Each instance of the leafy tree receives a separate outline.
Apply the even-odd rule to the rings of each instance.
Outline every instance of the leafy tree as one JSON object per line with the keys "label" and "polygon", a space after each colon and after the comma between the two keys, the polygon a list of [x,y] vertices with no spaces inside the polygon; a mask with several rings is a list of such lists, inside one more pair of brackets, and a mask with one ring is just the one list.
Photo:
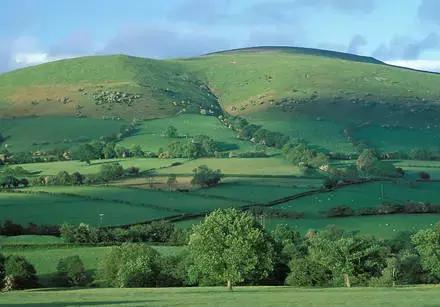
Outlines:
{"label": "leafy tree", "polygon": [[4,142],[6,139],[2,133],[0,133],[0,144]]}
{"label": "leafy tree", "polygon": [[84,286],[88,284],[90,280],[88,274],[87,274],[83,263],[79,256],[75,255],[76,256],[71,256],[60,259],[57,265],[57,273],[56,280],[59,286]]}
{"label": "leafy tree", "polygon": [[102,151],[102,153],[105,159],[110,159],[115,158],[116,154],[115,149],[115,147],[113,143],[107,143],[104,147]]}
{"label": "leafy tree", "polygon": [[170,127],[169,125],[165,131],[165,136],[169,138],[177,138],[178,136],[178,131],[176,127],[170,125]]}
{"label": "leafy tree", "polygon": [[74,159],[78,159],[82,162],[86,162],[89,166],[91,164],[91,160],[95,159],[99,157],[98,154],[93,146],[89,144],[85,144],[83,145],[82,145],[75,151],[73,155]]}
{"label": "leafy tree", "polygon": [[159,271],[159,256],[158,252],[144,244],[139,244],[129,243],[117,247],[113,247],[108,255],[102,261],[100,269],[100,277],[104,280],[107,285],[118,287],[151,287],[156,286],[156,282]]}
{"label": "leafy tree", "polygon": [[124,171],[122,166],[118,163],[110,163],[108,164],[103,164],[101,167],[99,174],[100,178],[105,181],[109,181],[114,180],[120,178],[124,175]]}
{"label": "leafy tree", "polygon": [[3,281],[5,276],[5,261],[6,259],[4,255],[0,253],[0,289],[1,289],[3,285],[2,284]]}
{"label": "leafy tree", "polygon": [[285,283],[291,286],[299,287],[326,286],[331,278],[331,272],[318,262],[314,261],[309,257],[302,257],[298,258],[296,257],[291,260],[289,264],[290,272],[287,277]]}
{"label": "leafy tree", "polygon": [[189,249],[194,262],[192,269],[193,274],[213,279],[218,282],[222,282],[227,283],[228,289],[232,290],[233,285],[244,281],[250,278],[254,279],[267,277],[273,268],[273,263],[274,251],[273,246],[261,226],[249,215],[238,211],[234,209],[228,209],[224,210],[217,210],[207,216],[202,224],[194,226],[193,233],[190,238]]}
{"label": "leafy tree", "polygon": [[206,165],[202,165],[193,170],[194,175],[191,181],[191,184],[195,185],[199,185],[203,187],[210,187],[218,184],[222,178],[222,174],[220,170],[215,170],[209,169]]}
{"label": "leafy tree", "polygon": [[434,227],[436,228],[432,228],[418,231],[416,234],[411,237],[412,242],[420,256],[421,264],[424,269],[437,278],[440,279],[440,233],[439,226]]}
{"label": "leafy tree", "polygon": [[352,278],[359,280],[365,279],[370,276],[379,276],[386,265],[386,260],[388,253],[387,249],[377,241],[371,238],[358,237],[354,236],[342,237],[336,240],[330,239],[317,235],[310,238],[308,242],[309,246],[308,250],[311,260],[315,262],[327,270],[331,272],[334,282],[339,283],[343,278],[345,286],[350,287],[352,283]]}
{"label": "leafy tree", "polygon": [[137,157],[140,158],[145,156],[145,154],[140,145],[139,146],[138,144],[134,146],[131,150],[131,156]]}
{"label": "leafy tree", "polygon": [[37,282],[36,271],[32,264],[29,263],[24,257],[15,255],[11,255],[6,258],[4,268],[5,272],[5,276],[10,280],[10,288],[15,289],[23,289],[35,287],[37,286]]}

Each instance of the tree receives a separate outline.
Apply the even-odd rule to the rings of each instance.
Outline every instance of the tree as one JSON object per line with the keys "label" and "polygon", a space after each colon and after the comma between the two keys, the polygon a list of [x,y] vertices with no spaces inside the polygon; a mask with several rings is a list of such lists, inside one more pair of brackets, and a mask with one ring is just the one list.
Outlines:
{"label": "tree", "polygon": [[424,270],[428,271],[432,275],[439,279],[440,279],[440,230],[438,225],[434,228],[421,230],[411,237],[411,240],[420,256],[421,264]]}
{"label": "tree", "polygon": [[124,171],[122,166],[118,163],[111,163],[109,164],[103,164],[101,167],[99,175],[101,179],[105,181],[109,181],[117,179],[123,176],[124,175]]}
{"label": "tree", "polygon": [[194,175],[191,181],[191,184],[195,185],[199,185],[203,187],[210,187],[218,184],[222,178],[222,174],[220,170],[215,170],[209,169],[206,165],[202,165],[193,170]]}
{"label": "tree", "polygon": [[85,162],[89,165],[91,164],[91,160],[92,160],[98,157],[97,153],[92,145],[88,144],[83,144],[85,145],[82,145],[74,152],[73,157],[76,159],[80,160],[81,162]]}
{"label": "tree", "polygon": [[87,285],[90,280],[88,274],[87,274],[83,263],[79,256],[75,255],[76,256],[71,256],[60,259],[57,265],[57,273],[56,280],[59,286],[83,286]]}
{"label": "tree", "polygon": [[29,263],[24,257],[15,255],[11,255],[6,258],[4,267],[6,279],[7,277],[10,282],[10,288],[15,289],[25,289],[35,287],[37,286],[37,282],[36,271],[32,264]]}
{"label": "tree", "polygon": [[176,127],[170,125],[170,127],[169,125],[165,131],[165,136],[169,138],[177,138],[178,136],[178,132],[177,128],[174,128]]}
{"label": "tree", "polygon": [[335,238],[322,236],[319,234],[311,237],[308,241],[309,245],[308,249],[310,260],[321,266],[330,272],[335,283],[339,284],[342,279],[346,287],[351,287],[352,282],[352,278],[358,278],[362,279],[366,276],[377,277],[381,275],[382,271],[386,266],[386,259],[388,254],[388,250],[378,242],[372,238],[351,236],[343,236],[335,240]]}
{"label": "tree", "polygon": [[113,247],[108,255],[102,261],[100,269],[100,276],[108,285],[118,287],[151,287],[156,286],[156,282],[159,271],[159,253],[147,245],[141,244],[128,243],[117,247]]}
{"label": "tree", "polygon": [[190,238],[189,245],[190,253],[194,261],[192,269],[193,274],[212,279],[218,282],[225,282],[230,291],[233,285],[244,281],[250,278],[264,278],[273,270],[273,264],[274,250],[271,242],[260,225],[248,214],[240,212],[234,209],[219,210],[219,209],[207,216],[202,224],[197,225],[193,227],[193,232]]}
{"label": "tree", "polygon": [[170,191],[172,187],[172,186],[176,184],[177,184],[177,178],[175,174],[171,174],[168,178],[167,180],[167,184],[169,188]]}
{"label": "tree", "polygon": [[102,151],[102,153],[105,159],[110,159],[115,158],[116,154],[115,149],[115,147],[113,143],[107,143],[104,147]]}
{"label": "tree", "polygon": [[430,180],[431,178],[430,174],[424,171],[420,171],[422,172],[418,172],[420,173],[418,174],[420,179],[423,180]]}

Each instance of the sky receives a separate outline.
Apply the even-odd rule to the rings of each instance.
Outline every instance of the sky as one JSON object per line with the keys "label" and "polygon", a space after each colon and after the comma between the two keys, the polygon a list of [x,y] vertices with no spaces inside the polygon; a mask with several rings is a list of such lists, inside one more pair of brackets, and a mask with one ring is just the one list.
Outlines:
{"label": "sky", "polygon": [[440,72],[440,0],[159,0],[0,0],[0,72],[60,59],[89,55],[114,54],[126,54],[160,59],[195,56],[214,51],[245,47],[275,45],[319,48],[370,56],[389,63],[413,68]]}

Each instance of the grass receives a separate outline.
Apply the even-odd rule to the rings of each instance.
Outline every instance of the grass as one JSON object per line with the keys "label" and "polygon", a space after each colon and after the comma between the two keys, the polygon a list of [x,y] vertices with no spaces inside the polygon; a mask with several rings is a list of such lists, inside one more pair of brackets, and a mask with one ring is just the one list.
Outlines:
{"label": "grass", "polygon": [[[184,140],[183,136],[194,136],[202,134],[206,134],[218,143],[222,151],[242,152],[245,151],[254,151],[255,147],[252,143],[238,139],[233,131],[220,123],[218,119],[212,116],[205,116],[189,114],[184,114],[176,117],[160,119],[150,120],[142,122],[138,132],[134,135],[123,140],[119,144],[129,148],[139,144],[145,151],[157,152],[162,147],[165,151],[169,144],[180,140]],[[172,125],[177,128],[179,135],[183,138],[169,138],[163,135],[167,127]]]}
{"label": "grass", "polygon": [[[108,187],[95,187],[83,186],[77,187],[73,186],[71,187],[35,187],[28,189],[31,191],[44,191],[52,193],[56,195],[66,193],[79,196],[85,199],[89,198],[94,199],[99,199],[105,202],[113,202],[117,203],[121,201],[128,204],[126,211],[130,212],[131,208],[158,208],[157,212],[166,212],[161,210],[169,210],[167,215],[177,215],[183,213],[191,213],[209,211],[219,208],[227,208],[233,206],[237,206],[245,204],[243,201],[212,198],[208,196],[190,194],[183,192],[164,191],[130,188]],[[143,215],[145,221],[148,220],[147,216]]]}
{"label": "grass", "polygon": [[[83,115],[98,117],[105,116],[109,117],[138,118],[154,118],[175,115],[180,109],[173,105],[172,102],[192,102],[196,107],[198,102],[209,104],[215,103],[215,99],[200,83],[195,76],[191,74],[179,64],[166,61],[151,60],[121,55],[114,56],[99,56],[85,57],[67,60],[63,60],[14,71],[0,76],[0,112],[4,116],[60,115],[74,115],[78,104],[82,106],[81,111]],[[142,95],[131,107],[124,104],[97,105],[92,98],[94,94],[103,90],[119,91]],[[65,104],[57,100],[64,97],[69,97],[71,102]]]}
{"label": "grass", "polygon": [[83,143],[89,142],[102,136],[107,136],[118,133],[121,126],[126,123],[123,121],[94,119],[88,118],[60,117],[46,117],[42,118],[38,117],[36,118],[26,118],[4,119],[0,120],[0,132],[8,138],[3,144],[9,151],[16,152],[45,150],[57,148],[70,148]]}
{"label": "grass", "polygon": [[187,288],[132,289],[76,289],[72,290],[54,289],[18,291],[3,294],[0,298],[0,305],[14,306],[29,303],[45,306],[83,305],[92,306],[108,305],[139,306],[341,306],[345,305],[356,306],[435,306],[440,304],[439,288],[435,286],[419,286],[417,287],[376,288],[351,288],[313,289],[282,287],[236,287],[233,292],[228,292],[225,288],[219,287]]}
{"label": "grass", "polygon": [[55,225],[67,222],[77,224],[82,222],[93,225],[99,225],[100,221],[99,214],[104,214],[102,225],[119,225],[146,221],[148,220],[161,218],[176,214],[166,210],[157,209],[148,206],[134,205],[111,201],[99,200],[63,195],[35,194],[13,193],[0,193],[0,202],[1,220],[11,220],[24,225],[30,223]]}
{"label": "grass", "polygon": [[294,200],[290,202],[276,206],[276,208],[287,210],[291,210],[305,212],[307,218],[321,218],[330,208],[338,206],[348,206],[357,209],[368,207],[376,207],[384,202],[389,203],[420,202],[429,202],[435,204],[440,204],[440,195],[438,191],[440,187],[440,183],[418,183],[410,184],[403,182],[399,183],[385,182],[378,182],[359,185],[352,185],[327,193],[318,194]]}
{"label": "grass", "polygon": [[[38,245],[31,248],[20,248],[8,247],[3,249],[3,253],[7,255],[19,255],[25,257],[36,269],[40,281],[47,286],[50,285],[50,279],[56,271],[57,262],[61,259],[70,256],[78,255],[84,263],[86,270],[93,273],[98,269],[100,262],[111,249],[111,246],[99,247],[52,247],[39,248]],[[165,246],[151,246],[163,255],[173,255],[179,253],[182,249],[182,247]]]}
{"label": "grass", "polygon": [[91,165],[88,165],[84,162],[76,161],[62,161],[38,163],[32,163],[17,165],[23,167],[24,169],[37,175],[55,175],[61,171],[65,171],[72,173],[77,171],[83,174],[95,174],[99,172],[102,165],[115,162],[120,163],[124,168],[133,167],[131,166],[137,167],[142,171],[150,170],[160,168],[165,168],[177,162],[183,162],[183,159],[172,159],[142,158],[129,158],[127,159],[120,159],[98,160],[92,161]]}
{"label": "grass", "polygon": [[165,169],[158,170],[157,174],[192,174],[192,170],[201,165],[206,165],[210,168],[215,169],[220,169],[223,174],[234,176],[234,175],[249,176],[301,176],[302,174],[300,169],[294,165],[284,160],[280,157],[271,157],[269,158],[249,158],[245,159],[239,158],[212,159],[204,158],[190,161],[181,165],[172,167]]}
{"label": "grass", "polygon": [[64,243],[64,241],[59,237],[47,235],[20,235],[18,236],[0,236],[0,246],[2,245],[25,244],[30,244],[34,245],[45,244],[43,245],[49,244],[53,244]]}

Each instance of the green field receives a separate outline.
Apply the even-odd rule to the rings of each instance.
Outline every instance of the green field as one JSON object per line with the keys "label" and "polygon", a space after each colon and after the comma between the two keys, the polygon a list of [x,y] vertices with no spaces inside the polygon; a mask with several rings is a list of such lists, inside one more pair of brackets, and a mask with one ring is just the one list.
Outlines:
{"label": "green field", "polygon": [[439,194],[440,183],[433,182],[429,183],[416,183],[410,184],[403,182],[399,183],[385,182],[378,182],[365,184],[348,186],[328,193],[322,193],[294,200],[290,202],[276,206],[276,208],[287,210],[301,211],[306,213],[306,218],[318,218],[323,216],[330,208],[338,206],[348,206],[357,209],[368,207],[376,207],[385,202],[389,203],[420,202],[429,202],[435,204],[440,204],[440,192]]}
{"label": "green field", "polygon": [[[50,278],[56,271],[57,262],[61,259],[70,256],[78,255],[84,263],[86,270],[92,273],[96,272],[100,262],[111,249],[111,246],[101,247],[46,247],[40,248],[37,246],[23,248],[19,247],[9,247],[3,248],[2,252],[7,255],[20,255],[25,257],[36,269],[40,281],[46,285],[50,285]],[[163,255],[173,255],[179,253],[182,249],[181,247],[163,246],[152,246]]]}
{"label": "green field", "polygon": [[301,170],[296,166],[286,161],[281,157],[271,157],[269,158],[249,158],[245,159],[239,158],[211,159],[207,159],[205,158],[189,161],[181,165],[162,169],[157,172],[159,174],[192,174],[192,170],[201,165],[206,165],[210,168],[215,169],[220,169],[224,175],[257,176],[301,176],[302,174]]}
{"label": "green field", "polygon": [[69,174],[77,171],[83,174],[95,174],[99,172],[102,165],[108,163],[112,163],[116,162],[125,168],[132,167],[138,167],[142,171],[150,170],[158,168],[165,168],[172,165],[173,163],[186,161],[182,159],[172,159],[142,158],[130,158],[126,159],[92,160],[91,165],[87,165],[85,162],[75,161],[62,161],[38,163],[32,163],[17,165],[23,167],[24,169],[37,175],[55,175],[61,171],[67,171]]}
{"label": "green field", "polygon": [[436,306],[440,304],[440,289],[435,286],[420,286],[418,287],[374,288],[360,288],[346,289],[342,288],[324,289],[306,289],[286,287],[236,287],[233,292],[227,292],[226,288],[216,287],[192,288],[133,289],[79,289],[71,290],[53,289],[20,291],[7,293],[0,296],[0,306],[21,306],[28,303],[43,306],[75,306],[79,305],[94,306],[113,306],[117,305],[130,306],[244,306],[356,306],[394,306],[398,307],[411,306]]}
{"label": "green field", "polygon": [[26,244],[32,245],[47,244],[55,244],[64,243],[64,241],[59,237],[52,236],[48,235],[21,235],[19,236],[0,236],[0,246],[3,245]]}
{"label": "green field", "polygon": [[35,151],[52,149],[57,148],[70,148],[83,143],[89,142],[102,136],[108,136],[118,133],[122,125],[126,124],[126,121],[107,120],[83,118],[65,117],[38,117],[34,118],[26,118],[4,119],[0,120],[0,130],[7,139],[2,146],[13,152]]}
{"label": "green field", "polygon": [[10,220],[16,223],[25,224],[31,223],[55,225],[67,222],[77,224],[82,222],[93,225],[99,225],[100,221],[100,214],[104,214],[102,225],[117,225],[133,223],[162,218],[168,216],[175,215],[175,212],[168,211],[141,205],[134,205],[111,201],[89,199],[74,196],[41,194],[7,193],[0,193],[0,200],[1,220]]}
{"label": "green field", "polygon": [[[107,187],[92,187],[86,186],[76,187],[74,186],[70,187],[34,187],[27,190],[33,191],[43,191],[58,194],[62,194],[66,193],[70,195],[76,195],[84,199],[99,199],[99,200],[117,203],[120,201],[127,203],[129,208],[155,208],[167,210],[169,215],[177,215],[183,213],[193,213],[213,210],[217,208],[227,208],[233,206],[239,206],[245,204],[245,202],[227,198],[221,199],[202,195],[190,194],[183,192],[164,191],[129,188]],[[128,207],[126,210],[129,211]]]}
{"label": "green field", "polygon": [[[170,143],[182,140],[186,137],[190,137],[203,134],[207,135],[219,143],[221,151],[241,152],[246,151],[254,151],[255,147],[252,143],[237,139],[236,134],[230,129],[226,127],[216,118],[212,116],[207,116],[184,114],[176,117],[143,121],[140,126],[139,130],[136,134],[125,139],[118,144],[131,148],[135,145],[139,145],[146,151],[157,152],[160,147],[166,150]],[[169,138],[164,135],[164,131],[171,125],[177,128],[180,138]]]}

